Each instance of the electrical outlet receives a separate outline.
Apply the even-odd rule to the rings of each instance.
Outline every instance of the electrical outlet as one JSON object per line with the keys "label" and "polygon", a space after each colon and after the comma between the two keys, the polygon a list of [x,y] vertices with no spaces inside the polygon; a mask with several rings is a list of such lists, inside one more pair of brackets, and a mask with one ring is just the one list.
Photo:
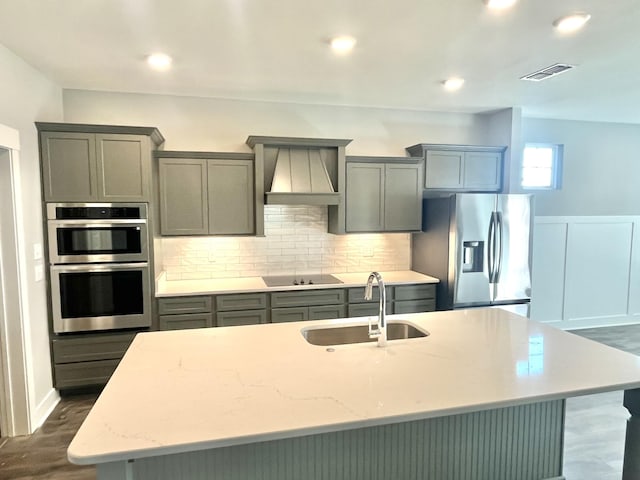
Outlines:
{"label": "electrical outlet", "polygon": [[373,247],[363,247],[361,251],[362,251],[362,256],[365,257],[373,257],[374,253]]}

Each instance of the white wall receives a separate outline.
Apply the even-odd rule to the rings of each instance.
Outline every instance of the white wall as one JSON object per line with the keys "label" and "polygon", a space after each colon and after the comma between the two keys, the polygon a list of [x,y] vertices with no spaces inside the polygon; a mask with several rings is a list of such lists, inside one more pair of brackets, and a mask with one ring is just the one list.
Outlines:
{"label": "white wall", "polygon": [[534,239],[532,301],[531,318],[552,324],[565,329],[636,323],[640,321],[640,216],[582,216],[550,217],[536,218]]}
{"label": "white wall", "polygon": [[21,203],[24,214],[21,220],[27,255],[24,273],[28,287],[25,293],[26,321],[25,327],[26,338],[29,397],[33,423],[37,425],[48,412],[53,394],[52,385],[49,349],[46,292],[44,280],[36,281],[34,272],[36,265],[42,265],[42,260],[33,260],[34,245],[43,243],[38,143],[37,134],[33,121],[62,121],[62,90],[0,44],[0,92],[3,92],[0,104],[0,123],[19,131],[20,137],[20,147]]}
{"label": "white wall", "polygon": [[540,216],[605,215],[636,215],[640,214],[640,137],[640,125],[553,120],[525,118],[523,122],[523,142],[550,142],[564,145],[563,179],[561,190],[536,193],[536,214]]}
{"label": "white wall", "polygon": [[183,150],[251,152],[244,142],[249,135],[337,138],[354,139],[347,147],[347,155],[390,155],[406,156],[404,148],[420,142],[485,144],[486,130],[486,119],[480,115],[456,114],[370,108],[343,107],[242,101],[188,97],[65,90],[63,95],[65,122],[152,126],[158,127],[166,139],[164,150]]}

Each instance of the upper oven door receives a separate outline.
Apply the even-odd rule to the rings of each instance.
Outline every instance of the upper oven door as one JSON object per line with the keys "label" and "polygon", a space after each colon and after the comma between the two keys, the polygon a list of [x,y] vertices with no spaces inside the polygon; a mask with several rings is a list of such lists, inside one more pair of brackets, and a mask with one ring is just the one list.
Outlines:
{"label": "upper oven door", "polygon": [[50,263],[55,264],[102,262],[119,262],[148,261],[148,236],[146,220],[97,221],[89,222],[69,220],[49,220],[48,225],[49,253]]}

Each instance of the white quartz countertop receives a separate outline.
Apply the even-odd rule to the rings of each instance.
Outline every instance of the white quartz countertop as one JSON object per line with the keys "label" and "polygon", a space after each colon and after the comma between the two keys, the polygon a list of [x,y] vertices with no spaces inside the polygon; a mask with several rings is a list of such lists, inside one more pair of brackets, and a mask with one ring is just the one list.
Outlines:
{"label": "white quartz countertop", "polygon": [[391,321],[402,318],[431,333],[425,338],[391,341],[381,349],[374,342],[328,347],[309,345],[300,330],[355,322],[349,319],[146,333],[139,333],[68,448],[69,460],[79,464],[91,464],[175,453],[427,418],[607,391],[640,387],[640,358],[497,308],[388,316]]}
{"label": "white quartz countertop", "polygon": [[[330,273],[343,283],[339,284],[322,284],[290,286],[268,287],[261,277],[246,277],[215,279],[189,280],[167,280],[164,274],[159,275],[156,285],[156,297],[182,296],[230,293],[244,293],[270,291],[297,290],[312,289],[338,288],[364,286],[371,272],[359,272],[357,273]],[[439,279],[408,270],[406,271],[398,271],[380,272],[386,285],[429,283],[438,283]]]}

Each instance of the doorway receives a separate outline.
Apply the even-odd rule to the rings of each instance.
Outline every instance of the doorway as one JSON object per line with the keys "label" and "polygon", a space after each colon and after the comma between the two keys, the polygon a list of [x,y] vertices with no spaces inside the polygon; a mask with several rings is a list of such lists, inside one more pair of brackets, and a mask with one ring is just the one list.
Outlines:
{"label": "doorway", "polygon": [[18,162],[19,158],[19,133],[15,130],[0,124],[0,306],[0,436],[15,436],[30,433],[30,422],[26,359],[25,354],[23,300],[20,287],[21,283],[20,250],[19,210],[20,190]]}

